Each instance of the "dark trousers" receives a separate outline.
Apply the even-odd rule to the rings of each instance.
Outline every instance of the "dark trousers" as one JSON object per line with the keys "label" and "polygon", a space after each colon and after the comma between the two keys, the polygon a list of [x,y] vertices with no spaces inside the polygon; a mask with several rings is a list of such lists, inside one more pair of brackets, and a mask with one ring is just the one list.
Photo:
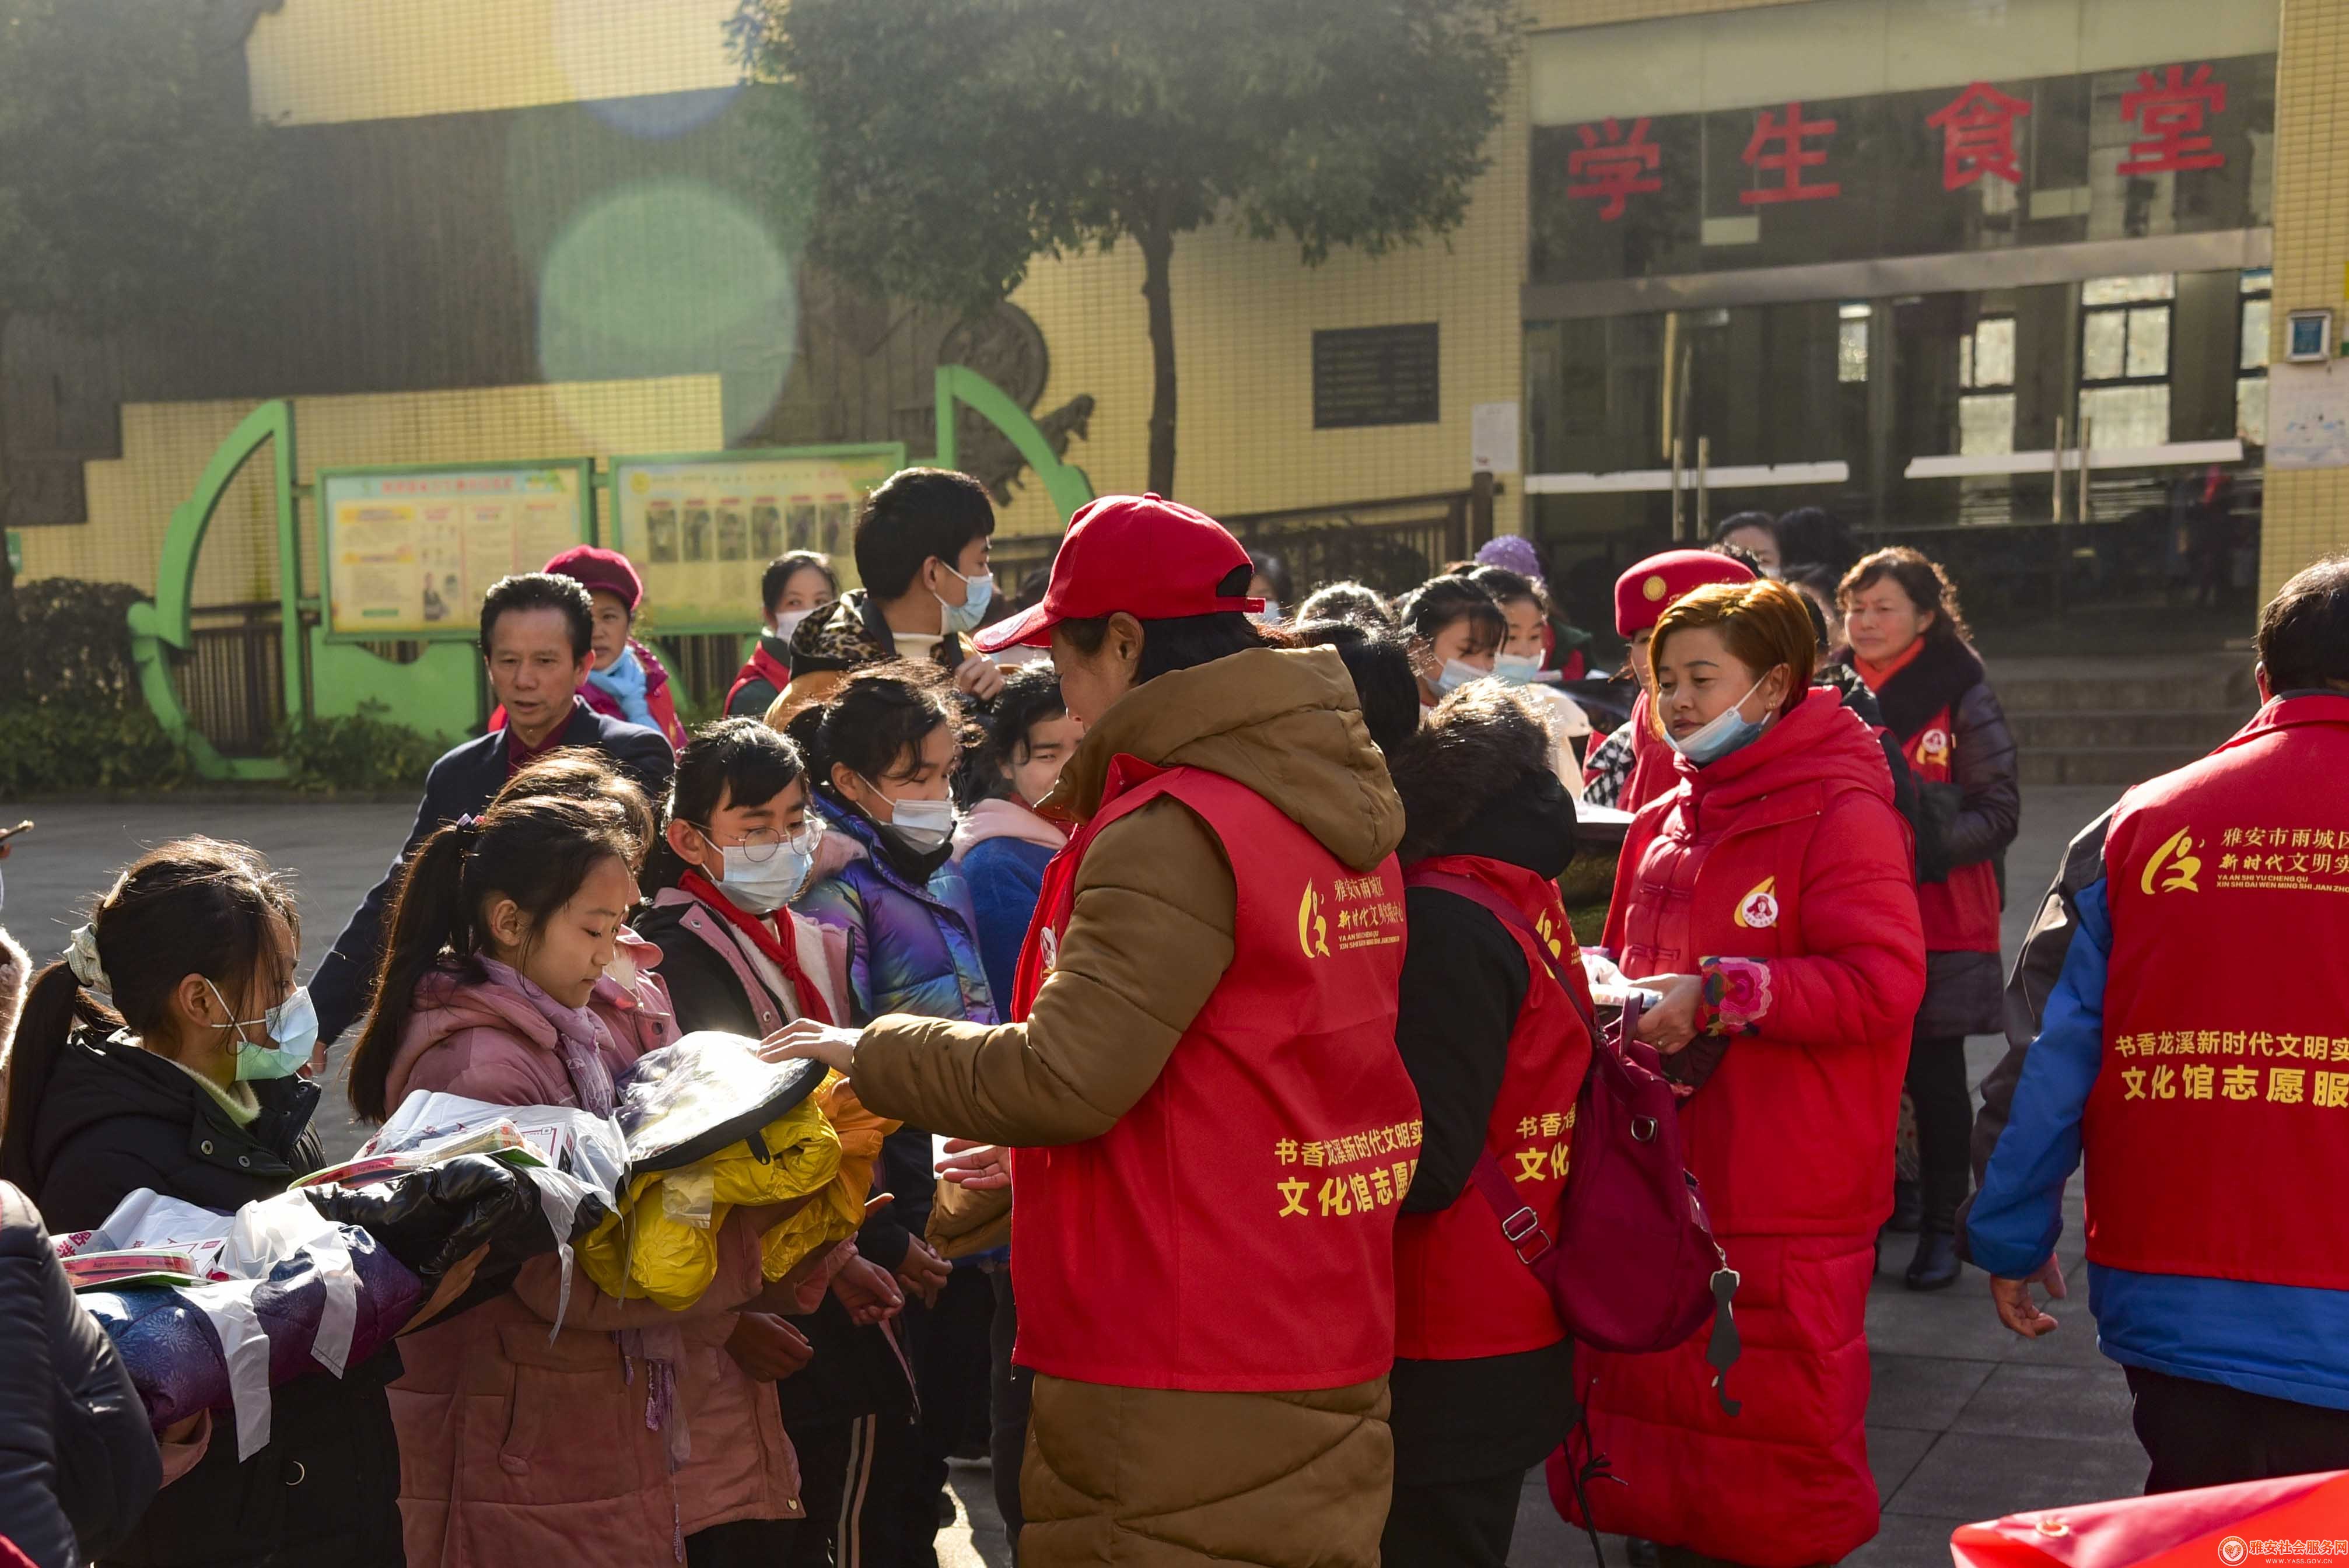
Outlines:
{"label": "dark trousers", "polygon": [[1963,1199],[1970,1172],[1969,1152],[1974,1107],[1967,1083],[1964,1038],[1961,1037],[1914,1038],[1905,1082],[1915,1108],[1919,1146],[1920,1187],[1951,1189],[1937,1215],[1933,1197],[1927,1198],[1926,1223],[1931,1228],[1950,1230],[1957,1204]]}
{"label": "dark trousers", "polygon": [[2133,1426],[2152,1464],[2145,1490],[2151,1494],[2349,1468],[2349,1411],[2302,1404],[2131,1366],[2124,1368],[2133,1397]]}
{"label": "dark trousers", "polygon": [[686,1537],[687,1568],[781,1568],[790,1556],[801,1522],[800,1519],[738,1521],[708,1528]]}
{"label": "dark trousers", "polygon": [[1488,1477],[1424,1486],[1395,1484],[1380,1551],[1385,1568],[1506,1568],[1526,1476],[1524,1471],[1509,1471]]}
{"label": "dark trousers", "polygon": [[1017,1308],[1009,1265],[991,1272],[995,1310],[990,1329],[991,1367],[991,1424],[990,1454],[994,1493],[1016,1560],[1024,1515],[1020,1490],[1020,1479],[1031,1404],[1032,1370],[1014,1365],[1011,1358],[1017,1337]]}
{"label": "dark trousers", "polygon": [[904,1568],[935,1560],[936,1512],[910,1512],[905,1503],[913,1491],[920,1460],[918,1431],[908,1415],[880,1415],[842,1422],[793,1424],[787,1428],[800,1460],[805,1522],[792,1542],[789,1568]]}

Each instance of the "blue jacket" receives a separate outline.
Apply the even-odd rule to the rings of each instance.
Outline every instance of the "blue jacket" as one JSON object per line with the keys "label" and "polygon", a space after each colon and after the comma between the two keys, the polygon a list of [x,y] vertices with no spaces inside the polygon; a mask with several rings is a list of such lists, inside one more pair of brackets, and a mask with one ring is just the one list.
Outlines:
{"label": "blue jacket", "polygon": [[1017,966],[1040,899],[1043,873],[1056,852],[1048,846],[1011,837],[990,837],[966,849],[960,861],[969,887],[978,922],[978,936],[985,969],[999,1010],[1008,1015],[1014,992]]}
{"label": "blue jacket", "polygon": [[[2116,1362],[2308,1405],[2349,1408],[2349,1293],[2209,1277],[2147,1273],[2088,1263],[2090,1300],[2103,1352]],[[2104,1001],[2112,936],[2105,885],[2100,878],[2078,896],[2078,928],[2015,1088],[2012,1114],[1993,1152],[1968,1225],[1972,1260],[1998,1276],[2025,1278],[2045,1262],[2061,1235],[2063,1189],[2082,1158],[2082,1116],[2102,1062]]]}
{"label": "blue jacket", "polygon": [[835,807],[824,813],[833,833],[848,843],[850,858],[807,888],[794,903],[799,912],[846,932],[853,1022],[861,1024],[890,1012],[993,1024],[999,1018],[978,941],[978,924],[961,866],[949,859],[922,886],[907,878],[893,865],[874,825],[852,810]]}
{"label": "blue jacket", "polygon": [[[324,1043],[331,1044],[368,1009],[390,890],[403,865],[427,836],[459,817],[483,812],[509,778],[506,731],[502,726],[448,751],[429,769],[417,817],[397,859],[363,899],[309,982]],[[605,716],[574,696],[573,713],[560,739],[562,747],[583,747],[600,752],[657,804],[667,798],[675,758],[667,740],[657,732]]]}

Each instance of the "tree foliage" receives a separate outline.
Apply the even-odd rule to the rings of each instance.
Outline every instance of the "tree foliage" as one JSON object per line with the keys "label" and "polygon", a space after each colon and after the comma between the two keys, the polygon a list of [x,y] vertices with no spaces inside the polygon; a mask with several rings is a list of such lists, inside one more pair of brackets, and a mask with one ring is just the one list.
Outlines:
{"label": "tree foliage", "polygon": [[1133,239],[1143,253],[1158,381],[1153,416],[1153,486],[1171,492],[1174,452],[1173,342],[1166,264],[1175,236],[1226,219],[1256,238],[1293,240],[1309,265],[1342,245],[1376,254],[1456,228],[1483,171],[1518,38],[1517,0],[744,0],[734,24],[737,49],[754,77],[792,86],[771,123],[777,180],[815,205],[814,255],[829,266],[894,294],[975,310],[1016,289],[1034,259]]}

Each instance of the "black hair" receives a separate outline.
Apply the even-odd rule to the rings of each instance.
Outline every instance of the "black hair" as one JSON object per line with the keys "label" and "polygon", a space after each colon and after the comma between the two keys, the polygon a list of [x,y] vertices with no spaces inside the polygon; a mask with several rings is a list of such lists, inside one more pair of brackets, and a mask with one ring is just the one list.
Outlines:
{"label": "black hair", "polygon": [[1420,685],[1408,641],[1401,635],[1388,629],[1365,628],[1349,621],[1310,621],[1289,628],[1299,645],[1334,648],[1352,678],[1366,730],[1381,753],[1391,754],[1419,727],[1422,717]]}
{"label": "black hair", "polygon": [[1713,543],[1717,545],[1725,541],[1731,534],[1748,529],[1756,529],[1766,533],[1778,546],[1784,560],[1786,551],[1786,540],[1778,520],[1765,511],[1751,510],[1734,513],[1723,519],[1713,529]]}
{"label": "black hair", "polygon": [[1275,599],[1286,605],[1291,601],[1293,591],[1293,580],[1288,568],[1278,555],[1270,552],[1250,551],[1251,576],[1263,576],[1270,587]]}
{"label": "black hair", "polygon": [[[1137,685],[1174,671],[1193,668],[1249,649],[1289,647],[1294,641],[1279,629],[1259,625],[1239,611],[1221,611],[1195,616],[1140,620],[1145,637],[1133,679]],[[1098,652],[1106,638],[1109,617],[1063,620],[1057,627],[1081,652],[1090,656]],[[1217,597],[1243,597],[1254,566],[1237,566],[1217,584]]]}
{"label": "black hair", "polygon": [[790,720],[785,732],[801,752],[816,791],[833,802],[845,804],[832,784],[833,768],[840,764],[876,786],[885,776],[904,769],[909,757],[917,758],[923,742],[942,725],[960,727],[961,714],[950,679],[933,664],[899,659],[854,670],[823,702],[804,707]]}
{"label": "black hair", "polygon": [[1760,559],[1756,555],[1744,546],[1723,542],[1716,542],[1707,547],[1706,552],[1717,555],[1737,562],[1751,571],[1755,580],[1764,580],[1767,576]]}
{"label": "black hair", "polygon": [[1299,607],[1298,615],[1300,621],[1344,621],[1381,630],[1392,630],[1395,625],[1393,609],[1383,597],[1366,586],[1353,580],[1327,584],[1311,593]]}
{"label": "black hair", "polygon": [[1823,565],[1840,575],[1856,563],[1862,552],[1847,529],[1831,513],[1816,505],[1794,508],[1777,517],[1775,527],[1784,561],[1789,565]]}
{"label": "black hair", "polygon": [[1540,582],[1508,568],[1484,564],[1464,574],[1468,581],[1485,589],[1496,604],[1503,607],[1519,600],[1528,600],[1535,605],[1545,621],[1551,619],[1556,612],[1545,586]]}
{"label": "black hair", "polygon": [[440,826],[412,853],[401,873],[385,928],[388,934],[374,978],[373,1005],[347,1068],[351,1105],[361,1117],[379,1124],[388,1116],[388,1075],[416,1004],[418,986],[436,968],[478,969],[478,958],[489,937],[482,915],[493,895],[512,899],[527,916],[533,939],[573,898],[597,867],[610,857],[633,867],[641,854],[626,810],[613,799],[539,794],[497,799],[476,818]]}
{"label": "black hair", "polygon": [[479,626],[479,647],[485,660],[491,656],[493,628],[500,617],[511,611],[554,609],[563,612],[568,622],[574,661],[587,658],[591,650],[594,632],[594,606],[588,588],[569,576],[537,572],[506,576],[492,585],[484,595]]}
{"label": "black hair", "polygon": [[1431,642],[1444,630],[1463,618],[1473,620],[1478,629],[1488,635],[1496,648],[1506,639],[1506,618],[1489,591],[1469,577],[1448,575],[1429,580],[1406,597],[1396,607],[1403,628]]}
{"label": "black hair", "polygon": [[988,491],[979,481],[958,472],[936,468],[908,468],[893,475],[867,495],[854,529],[854,554],[864,588],[882,600],[895,600],[907,594],[926,561],[935,556],[953,567],[972,540],[993,535],[997,523]]}
{"label": "black hair", "polygon": [[1446,696],[1390,756],[1390,773],[1405,811],[1405,832],[1398,854],[1406,864],[1438,854],[1491,802],[1533,778],[1551,780],[1554,742],[1548,724],[1528,693],[1493,682],[1475,682]]}
{"label": "black hair", "polygon": [[271,927],[282,919],[297,951],[300,924],[289,886],[259,854],[245,845],[192,836],[162,845],[131,864],[97,902],[89,919],[97,954],[110,991],[103,996],[87,990],[62,960],[45,968],[31,988],[11,1047],[5,1122],[0,1122],[0,1175],[40,1199],[33,1161],[35,1127],[57,1062],[77,1027],[105,1031],[123,1029],[152,1040],[169,1033],[171,996],[187,975],[199,974],[211,981],[232,1010],[242,1006],[257,971],[269,957]]}
{"label": "black hair", "polygon": [[2289,579],[2262,610],[2256,639],[2259,659],[2266,670],[2270,690],[2274,692],[2328,689],[2349,681],[2349,555],[2323,556]]}
{"label": "black hair", "polygon": [[605,753],[587,747],[566,747],[540,757],[512,775],[493,798],[493,803],[535,795],[551,795],[583,801],[607,801],[618,807],[626,819],[631,833],[644,847],[631,867],[641,872],[643,857],[657,836],[658,823],[650,802],[638,784],[614,766]]}
{"label": "black hair", "polygon": [[777,601],[788,588],[791,579],[802,570],[812,569],[823,575],[835,598],[840,591],[838,578],[829,557],[822,553],[811,551],[794,551],[777,557],[765,566],[761,578],[761,612],[771,618]]}
{"label": "black hair", "polygon": [[1034,726],[1065,717],[1066,709],[1056,671],[1048,664],[1030,664],[1005,670],[1003,690],[988,706],[982,720],[983,729],[965,757],[964,780],[971,799],[1010,796],[1011,786],[1003,771],[1026,760]]}

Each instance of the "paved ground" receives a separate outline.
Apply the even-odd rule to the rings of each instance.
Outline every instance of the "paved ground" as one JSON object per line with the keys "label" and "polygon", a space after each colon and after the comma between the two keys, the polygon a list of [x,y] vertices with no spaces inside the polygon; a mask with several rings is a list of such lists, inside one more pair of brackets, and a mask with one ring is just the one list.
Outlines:
{"label": "paved ground", "polygon": [[[1907,1259],[1892,1247],[1868,1314],[1875,1380],[1869,1423],[1869,1449],[1886,1508],[1883,1534],[1849,1562],[1873,1568],[1942,1568],[1954,1525],[2018,1509],[2131,1493],[2142,1485],[2145,1463],[2129,1432],[2127,1393],[2116,1370],[2096,1355],[2079,1261],[2076,1183],[2064,1247],[2075,1294],[2053,1308],[2066,1328],[2034,1344],[2015,1339],[1998,1325],[1978,1272],[1947,1293],[1921,1297],[1902,1290],[1896,1274]],[[298,876],[309,953],[321,952],[401,842],[412,814],[404,806],[336,805],[255,805],[136,804],[27,807],[40,824],[6,863],[5,923],[43,961],[57,956],[87,900],[145,846],[187,830],[246,840]],[[2046,787],[2026,794],[2021,837],[2010,856],[2009,954],[2072,834],[2117,795],[2117,790]],[[939,1541],[942,1568],[1003,1568],[1009,1562],[986,1469],[957,1465],[952,1480],[961,1517]],[[1536,1475],[1529,1479],[1513,1562],[1526,1568],[1580,1563],[1588,1550],[1558,1521]],[[357,1144],[338,1095],[322,1120],[332,1147]],[[2002,1042],[1980,1038],[1968,1050],[1976,1080],[1996,1059]]]}

